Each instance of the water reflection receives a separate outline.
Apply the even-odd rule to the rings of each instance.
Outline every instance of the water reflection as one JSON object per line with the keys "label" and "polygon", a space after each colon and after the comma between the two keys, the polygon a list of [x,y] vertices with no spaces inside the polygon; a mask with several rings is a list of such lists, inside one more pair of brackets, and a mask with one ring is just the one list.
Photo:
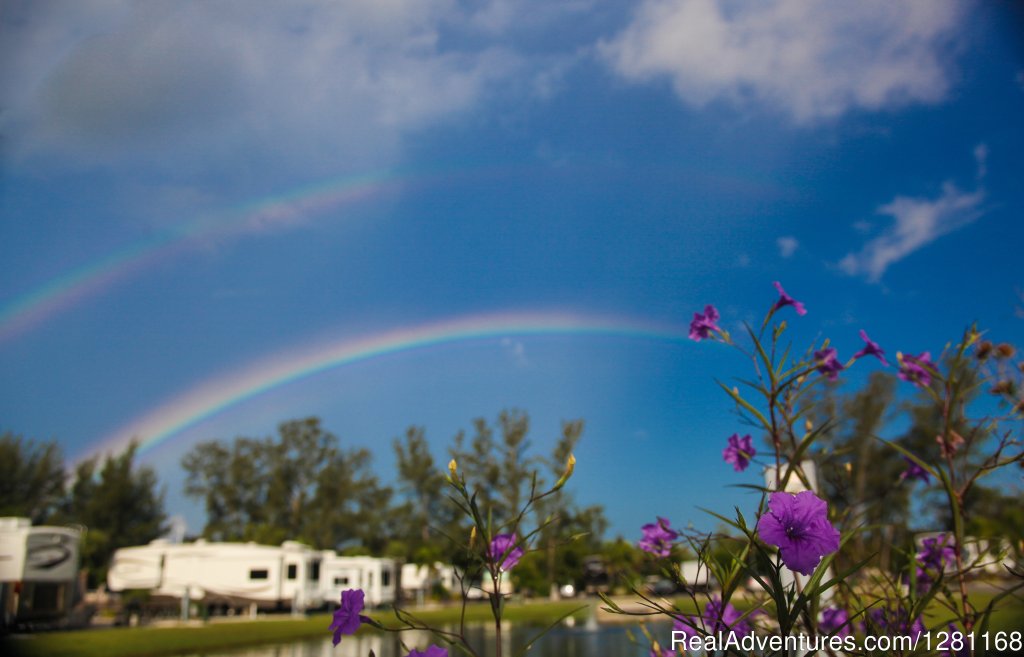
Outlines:
{"label": "water reflection", "polygon": [[[364,632],[345,637],[337,647],[332,646],[330,635],[315,639],[307,639],[284,644],[273,644],[205,654],[201,657],[367,657],[371,649],[377,657],[404,657],[407,653],[400,643],[400,639],[410,648],[424,650],[431,642],[439,643],[424,632],[404,632],[399,635]],[[631,643],[624,626],[575,627],[559,626],[544,635],[528,654],[535,657],[647,657],[649,648]],[[503,655],[510,657],[519,653],[544,627],[538,626],[506,624],[503,628]],[[494,657],[494,627],[487,625],[474,625],[468,629],[467,635],[471,645],[484,647],[484,657]]]}

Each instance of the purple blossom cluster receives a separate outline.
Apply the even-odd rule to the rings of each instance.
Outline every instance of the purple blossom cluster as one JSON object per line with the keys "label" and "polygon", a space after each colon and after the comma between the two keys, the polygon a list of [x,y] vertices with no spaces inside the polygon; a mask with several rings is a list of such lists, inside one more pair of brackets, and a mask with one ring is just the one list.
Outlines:
{"label": "purple blossom cluster", "polygon": [[638,544],[639,548],[651,554],[661,557],[669,557],[674,541],[678,538],[679,533],[670,528],[670,520],[658,516],[656,522],[643,525],[642,529],[643,535]]}
{"label": "purple blossom cluster", "polygon": [[867,613],[867,620],[862,624],[862,628],[865,633],[873,633],[878,635],[895,636],[910,636],[918,639],[926,629],[921,616],[911,620],[907,611],[901,607],[890,607],[884,606],[870,609]]}
{"label": "purple blossom cluster", "polygon": [[916,577],[919,590],[925,590],[930,589],[936,578],[942,574],[946,566],[955,562],[956,558],[955,543],[953,537],[948,534],[942,534],[938,536],[925,538],[922,542],[922,547],[915,557],[917,562]]}
{"label": "purple blossom cluster", "polygon": [[821,632],[825,634],[843,637],[849,636],[852,632],[849,620],[849,613],[844,609],[837,607],[829,607],[822,610],[818,627]]}

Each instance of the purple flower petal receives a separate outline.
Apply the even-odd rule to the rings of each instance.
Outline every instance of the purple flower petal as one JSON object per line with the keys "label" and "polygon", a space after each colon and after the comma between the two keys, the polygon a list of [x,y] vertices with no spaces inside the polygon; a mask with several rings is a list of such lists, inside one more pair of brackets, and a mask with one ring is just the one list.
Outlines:
{"label": "purple flower petal", "polygon": [[931,371],[934,365],[930,359],[930,352],[926,351],[917,356],[898,354],[899,366],[899,370],[898,374],[899,378],[905,381],[911,382],[921,387],[926,387],[930,385],[932,376]]}
{"label": "purple flower petal", "polygon": [[524,554],[523,548],[516,545],[516,534],[500,534],[493,537],[488,550],[488,555],[492,563],[500,563],[500,569],[503,571],[508,571],[516,565]]}
{"label": "purple flower petal", "polygon": [[408,653],[407,657],[450,657],[447,649],[431,644],[424,652],[413,649]]}
{"label": "purple flower petal", "polygon": [[776,281],[773,284],[779,293],[780,297],[774,306],[773,311],[777,310],[786,306],[793,306],[796,312],[799,316],[803,316],[807,312],[803,303],[796,300],[785,292],[780,282]]}
{"label": "purple flower petal", "polygon": [[853,358],[858,359],[869,355],[874,356],[880,360],[887,368],[889,364],[884,355],[884,350],[881,349],[878,344],[871,340],[862,328],[859,332],[861,338],[865,343],[864,348],[854,354]]}
{"label": "purple flower petal", "polygon": [[835,381],[838,377],[838,372],[842,371],[845,367],[839,361],[837,357],[837,351],[833,348],[827,348],[814,353],[815,360],[818,364],[816,368],[818,371],[827,376],[829,380]]}
{"label": "purple flower petal", "polygon": [[795,495],[783,492],[773,492],[769,499],[769,510],[758,520],[757,531],[763,541],[778,546],[783,563],[791,570],[807,575],[812,574],[821,558],[838,550],[840,534],[827,520],[827,504],[810,491],[803,491]]}
{"label": "purple flower petal", "polygon": [[907,464],[907,468],[900,475],[900,480],[911,479],[917,479],[927,484],[931,480],[928,471],[916,462],[904,455],[904,459]]}
{"label": "purple flower petal", "polygon": [[728,445],[723,451],[723,460],[727,463],[732,464],[735,472],[740,472],[746,469],[752,457],[756,455],[756,451],[753,446],[751,436],[748,434],[741,438],[736,434],[734,434],[727,439]]}
{"label": "purple flower petal", "polygon": [[334,632],[333,643],[335,647],[340,642],[342,635],[351,635],[355,633],[366,618],[360,615],[364,607],[364,591],[360,589],[350,589],[341,592],[340,607],[334,612],[332,624],[328,628]]}
{"label": "purple flower petal", "polygon": [[656,523],[645,524],[642,528],[643,536],[637,545],[640,549],[660,557],[668,557],[671,553],[673,542],[680,535],[669,527],[669,520],[658,516]]}
{"label": "purple flower petal", "polygon": [[720,316],[716,308],[711,305],[707,305],[703,314],[699,313],[694,313],[694,317],[690,325],[689,338],[695,341],[699,341],[711,337],[712,331],[721,332],[717,324]]}

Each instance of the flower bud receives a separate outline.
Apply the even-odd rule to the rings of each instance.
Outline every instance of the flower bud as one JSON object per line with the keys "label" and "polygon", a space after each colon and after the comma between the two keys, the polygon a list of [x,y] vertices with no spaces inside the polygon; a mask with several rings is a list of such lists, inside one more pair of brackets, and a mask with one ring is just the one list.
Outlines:
{"label": "flower bud", "polygon": [[1015,348],[1008,343],[1001,343],[996,347],[997,357],[1000,358],[1012,358],[1015,354]]}
{"label": "flower bud", "polygon": [[993,345],[990,341],[986,340],[978,344],[975,355],[978,360],[986,360],[991,354],[993,350]]}
{"label": "flower bud", "polygon": [[457,463],[454,458],[449,461],[448,467],[451,479],[454,480],[457,478]]}
{"label": "flower bud", "polygon": [[567,461],[566,469],[552,490],[557,490],[563,487],[573,473],[576,461],[575,456],[570,454]]}
{"label": "flower bud", "polygon": [[469,542],[469,548],[471,549],[474,547],[477,535],[477,530],[476,525],[472,525],[471,532]]}
{"label": "flower bud", "polygon": [[991,393],[997,395],[1008,394],[1013,392],[1014,386],[1012,381],[1008,380],[1004,380],[996,383],[991,389]]}
{"label": "flower bud", "polygon": [[811,433],[813,429],[813,424],[810,418],[806,418],[805,421],[804,426],[805,430],[807,433]]}

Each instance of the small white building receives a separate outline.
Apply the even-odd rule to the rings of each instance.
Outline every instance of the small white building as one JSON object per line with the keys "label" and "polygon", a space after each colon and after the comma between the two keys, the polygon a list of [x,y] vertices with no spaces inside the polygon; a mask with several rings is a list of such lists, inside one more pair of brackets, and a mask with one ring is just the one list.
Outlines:
{"label": "small white building", "polygon": [[32,526],[29,518],[5,517],[0,519],[0,602],[2,606],[0,626],[11,626],[24,622],[50,622],[64,618],[73,605],[79,566],[81,530],[68,527],[46,526]]}
{"label": "small white building", "polygon": [[146,545],[119,549],[115,552],[108,574],[108,586],[112,592],[145,588],[156,598],[187,599],[208,604],[221,604],[232,607],[255,606],[262,609],[303,609],[320,606],[319,590],[321,573],[319,553],[300,543],[288,540],[280,546],[270,546],[251,543],[208,542],[201,539],[191,543],[175,544],[159,539]]}
{"label": "small white building", "polygon": [[378,606],[392,604],[396,601],[397,581],[399,574],[398,562],[393,559],[364,556],[341,556],[330,550],[319,552],[321,559],[320,600],[329,605],[339,605],[341,591],[348,589],[363,589],[365,596],[364,601],[367,606]]}

